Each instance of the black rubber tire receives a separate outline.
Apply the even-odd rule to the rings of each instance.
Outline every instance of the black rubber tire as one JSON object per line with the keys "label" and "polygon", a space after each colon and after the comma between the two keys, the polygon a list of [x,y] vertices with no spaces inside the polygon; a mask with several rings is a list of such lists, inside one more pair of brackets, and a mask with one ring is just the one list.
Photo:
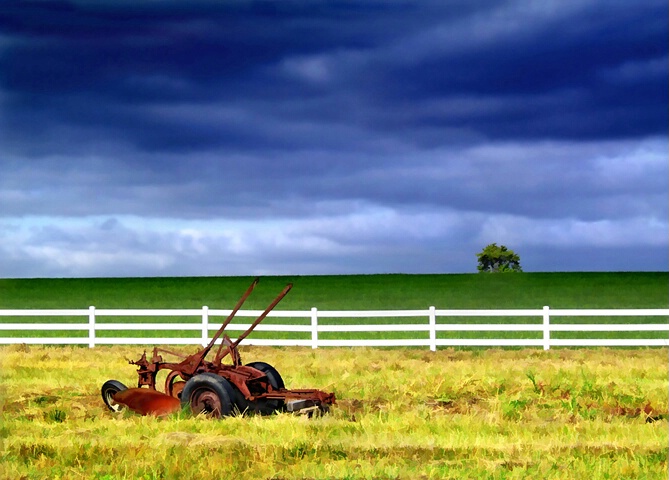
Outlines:
{"label": "black rubber tire", "polygon": [[114,394],[120,391],[127,390],[127,387],[122,383],[116,380],[109,380],[102,385],[101,392],[102,398],[106,406],[113,412],[118,412],[125,408],[121,405],[116,403],[112,398]]}
{"label": "black rubber tire", "polygon": [[194,414],[204,413],[216,418],[232,415],[235,412],[233,400],[235,397],[234,389],[226,379],[218,375],[211,373],[203,373],[193,377],[186,382],[180,398],[182,407],[189,405]]}
{"label": "black rubber tire", "polygon": [[[253,362],[245,365],[260,371],[266,375],[271,386],[274,390],[284,389],[285,387],[284,381],[279,373],[274,367],[267,363],[263,362]],[[263,415],[270,415],[283,409],[284,402],[280,400],[260,400],[251,404],[247,402],[244,405],[248,411],[259,413]]]}
{"label": "black rubber tire", "polygon": [[246,366],[257,369],[265,374],[268,378],[270,384],[273,388],[277,390],[286,388],[284,382],[280,374],[274,367],[267,363],[263,362],[253,362],[246,365]]}

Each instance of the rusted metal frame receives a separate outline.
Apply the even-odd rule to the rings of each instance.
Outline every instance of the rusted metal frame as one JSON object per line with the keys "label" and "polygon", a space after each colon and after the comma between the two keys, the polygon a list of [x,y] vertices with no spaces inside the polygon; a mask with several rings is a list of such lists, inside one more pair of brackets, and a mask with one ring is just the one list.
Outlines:
{"label": "rusted metal frame", "polygon": [[[233,342],[227,334],[223,334],[223,339],[221,345],[218,350],[217,354],[213,362],[216,366],[221,367],[221,360],[230,352],[232,359],[232,364],[235,366],[242,366],[242,361],[239,352],[236,348],[230,348]],[[223,353],[222,350],[224,346],[229,347]]]}
{"label": "rusted metal frame", "polygon": [[[260,279],[256,277],[245,293],[243,295],[235,306],[230,314],[223,323],[212,339],[206,350],[208,352],[212,347],[232,320],[245,301],[252,292]],[[221,360],[224,355],[221,355],[221,351],[224,344],[222,343],[218,349],[213,363],[220,365]]]}
{"label": "rusted metal frame", "polygon": [[322,403],[334,403],[335,399],[335,395],[332,393],[327,393],[320,390],[311,389],[291,390],[282,389],[258,395],[253,397],[253,400],[263,399],[274,400],[282,400],[286,401],[304,399],[316,400]]}
{"label": "rusted metal frame", "polygon": [[135,361],[130,360],[128,363],[140,366],[137,371],[138,375],[138,388],[147,385],[151,389],[155,389],[155,381],[159,365],[155,362],[151,363],[146,359],[146,351],[144,351],[139,360]]}
{"label": "rusted metal frame", "polygon": [[222,334],[224,329],[230,322],[240,308],[256,286],[260,278],[255,278],[246,291],[238,301],[230,314],[216,333],[208,345],[199,353],[191,356],[182,362],[184,370],[184,373],[191,375],[194,373],[198,365],[200,365],[215,343]]}
{"label": "rusted metal frame", "polygon": [[[216,333],[208,345],[196,354],[184,357],[175,352],[163,349],[154,348],[153,357],[150,363],[146,358],[146,351],[139,360],[129,362],[140,366],[138,386],[146,385],[152,389],[156,389],[155,380],[158,370],[169,369],[179,371],[182,378],[187,379],[193,376],[204,363],[204,359],[243,304],[258,283],[259,278],[255,278],[246,291],[239,300],[230,314]],[[236,348],[242,340],[248,336],[267,315],[283,298],[292,288],[292,284],[288,284],[284,289],[247,330],[234,342],[225,334],[224,340],[219,348],[213,364],[216,367],[221,367],[221,361],[228,353],[232,352],[234,366],[241,366],[241,359]],[[158,355],[159,350],[185,358],[180,362],[162,362],[162,357]],[[215,369],[206,369],[206,371],[215,371]],[[225,345],[225,351],[221,351]]]}
{"label": "rusted metal frame", "polygon": [[[184,382],[183,377],[181,377],[181,373],[173,369],[168,375],[165,381],[164,392],[168,395],[176,397],[183,387]],[[176,384],[181,384],[181,387],[178,392],[174,392]],[[182,378],[182,380],[176,380],[177,377]]]}
{"label": "rusted metal frame", "polygon": [[[186,379],[194,375],[198,369],[203,363],[204,359],[220,336],[222,335],[225,328],[230,322],[258,283],[259,278],[255,278],[244,294],[237,303],[231,313],[206,347],[194,355],[184,356],[165,349],[154,348],[152,362],[148,363],[145,352],[138,361],[132,363],[140,366],[138,373],[140,377],[139,386],[148,384],[149,388],[155,389],[155,377],[158,371],[164,369],[169,369],[179,371],[182,377]],[[158,355],[159,351],[176,355],[184,359],[180,362],[176,363],[172,362],[162,362],[162,357]]]}
{"label": "rusted metal frame", "polygon": [[189,356],[188,355],[181,353],[172,351],[167,349],[156,347],[154,347],[154,357],[157,356],[158,351],[159,352],[166,353],[172,355],[182,358],[186,358]]}
{"label": "rusted metal frame", "polygon": [[138,361],[130,361],[129,363],[139,366],[137,371],[139,379],[138,382],[138,387],[147,386],[151,389],[156,390],[156,379],[157,373],[161,370],[169,369],[178,372],[183,378],[188,379],[191,375],[187,375],[184,371],[184,364],[186,364],[197,370],[198,365],[194,365],[192,357],[187,357],[184,361],[179,363],[163,362],[161,357],[154,357],[150,363],[146,357],[146,352],[144,352]]}
{"label": "rusted metal frame", "polygon": [[[282,291],[274,300],[253,323],[248,329],[244,332],[230,345],[219,355],[216,356],[219,361],[236,348],[264,319],[269,313],[287,294],[291,289],[293,285],[288,283]],[[222,349],[223,344],[221,346]]]}
{"label": "rusted metal frame", "polygon": [[[139,360],[129,362],[139,366],[138,372],[139,378],[138,386],[148,385],[155,392],[156,375],[160,370],[169,369],[170,371],[165,382],[165,394],[176,398],[187,381],[196,374],[211,372],[228,379],[245,399],[250,402],[275,400],[282,402],[288,412],[302,411],[310,414],[315,408],[327,412],[328,405],[335,404],[335,395],[318,390],[307,389],[301,390],[274,389],[265,373],[254,368],[243,366],[237,347],[258,325],[292,288],[292,284],[288,284],[284,289],[253,323],[250,327],[237,338],[234,342],[223,332],[258,282],[256,278],[207,346],[200,352],[187,356],[171,351],[155,347],[150,362],[146,357],[145,351]],[[205,357],[220,337],[224,337],[213,362],[205,361]],[[180,363],[164,362],[158,351],[184,358]],[[221,365],[221,361],[228,353],[232,353],[232,365]]]}

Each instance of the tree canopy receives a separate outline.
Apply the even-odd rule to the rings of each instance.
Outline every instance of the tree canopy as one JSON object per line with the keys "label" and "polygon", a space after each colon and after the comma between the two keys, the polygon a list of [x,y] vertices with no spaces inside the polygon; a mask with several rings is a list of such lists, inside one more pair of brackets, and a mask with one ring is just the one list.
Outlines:
{"label": "tree canopy", "polygon": [[479,272],[486,273],[511,272],[523,272],[520,263],[520,257],[512,250],[503,245],[498,246],[495,242],[486,246],[481,252],[477,254],[478,262],[477,268]]}

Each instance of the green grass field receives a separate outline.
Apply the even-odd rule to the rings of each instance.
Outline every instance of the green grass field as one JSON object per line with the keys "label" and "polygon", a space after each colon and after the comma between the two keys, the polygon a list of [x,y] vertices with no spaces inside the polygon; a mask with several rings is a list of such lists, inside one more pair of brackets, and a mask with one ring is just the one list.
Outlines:
{"label": "green grass field", "polygon": [[[442,309],[471,309],[540,308],[546,304],[554,308],[667,308],[669,304],[669,272],[626,273],[556,273],[425,275],[372,275],[263,277],[252,297],[244,304],[247,309],[263,309],[289,281],[295,286],[278,308],[286,310],[304,310],[316,307],[321,310],[425,309],[431,306]],[[0,279],[0,309],[21,308],[42,309],[85,308],[91,305],[101,308],[199,308],[206,305],[212,308],[231,308],[251,281],[252,277],[180,277],[175,278],[35,279]]]}
{"label": "green grass field", "polygon": [[[368,310],[425,309],[431,306],[441,309],[539,309],[545,305],[562,309],[585,308],[669,308],[669,272],[645,273],[554,273],[431,275],[379,275],[264,277],[243,309],[263,309],[288,282],[294,283],[294,288],[276,310],[308,310],[314,306],[321,310]],[[0,280],[0,309],[85,309],[92,304],[97,308],[200,308],[205,305],[213,309],[231,308],[251,281],[251,277],[200,277],[192,278],[44,279]],[[320,333],[322,339],[390,339],[428,338],[428,332],[344,333]],[[541,332],[438,332],[438,338],[542,338]],[[552,323],[663,323],[667,319],[660,317],[563,318],[555,317]],[[98,337],[200,337],[198,331],[99,331]],[[453,318],[439,317],[438,323],[541,323],[540,317],[473,317]],[[101,317],[97,322],[170,323],[200,323],[198,317],[137,317],[133,318]],[[318,324],[387,323],[427,323],[427,317],[414,318],[320,319]],[[86,317],[0,317],[0,322],[11,323],[87,322]],[[594,334],[601,338],[667,338],[666,332],[606,332]],[[310,339],[310,333],[288,333],[255,331],[252,338],[283,338]],[[555,332],[552,338],[590,338],[593,333]],[[294,323],[309,324],[309,319],[267,318],[264,323]],[[4,331],[0,337],[39,336],[44,332]],[[49,335],[61,337],[86,337],[88,332],[54,331]],[[251,319],[239,317],[237,323],[249,323]]]}

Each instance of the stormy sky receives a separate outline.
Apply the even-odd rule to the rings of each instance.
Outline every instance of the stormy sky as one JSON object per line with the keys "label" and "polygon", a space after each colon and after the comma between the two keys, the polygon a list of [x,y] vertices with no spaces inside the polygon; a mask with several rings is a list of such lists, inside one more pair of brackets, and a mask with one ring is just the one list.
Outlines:
{"label": "stormy sky", "polygon": [[504,244],[519,254],[524,271],[667,271],[669,267],[668,56],[667,0],[455,1],[428,0],[266,1],[8,1],[0,9],[0,278],[56,277],[390,273],[475,273],[477,253],[490,243]]}

